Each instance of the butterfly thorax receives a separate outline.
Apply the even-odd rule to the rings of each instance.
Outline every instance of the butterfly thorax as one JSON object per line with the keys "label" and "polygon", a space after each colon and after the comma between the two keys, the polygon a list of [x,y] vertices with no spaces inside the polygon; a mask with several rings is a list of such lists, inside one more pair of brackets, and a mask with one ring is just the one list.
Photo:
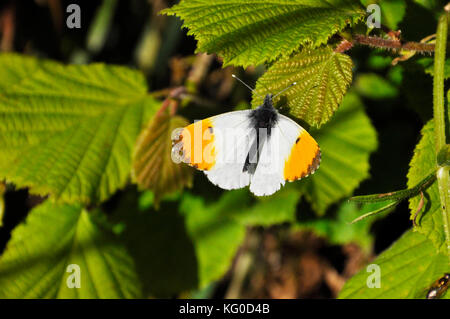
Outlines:
{"label": "butterfly thorax", "polygon": [[270,136],[271,129],[275,126],[278,120],[278,111],[274,108],[272,100],[272,94],[267,94],[262,105],[261,105],[250,113],[251,122],[252,126],[257,130],[261,128],[267,129],[267,135]]}
{"label": "butterfly thorax", "polygon": [[[249,116],[251,120],[251,127],[256,130],[256,136],[254,140],[251,145],[250,149],[243,167],[243,172],[248,172],[251,176],[255,173],[259,160],[261,148],[264,144],[266,140],[271,134],[271,130],[276,124],[278,120],[278,113],[274,107],[273,108],[272,96],[271,94],[267,94],[264,100],[263,104],[256,109],[250,112]],[[266,133],[261,133],[261,129],[266,129]]]}

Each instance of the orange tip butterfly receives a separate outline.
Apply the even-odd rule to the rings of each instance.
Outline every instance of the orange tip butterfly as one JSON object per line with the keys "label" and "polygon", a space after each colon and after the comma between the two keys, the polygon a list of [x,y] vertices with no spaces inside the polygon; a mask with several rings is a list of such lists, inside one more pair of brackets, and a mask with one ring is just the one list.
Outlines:
{"label": "orange tip butterfly", "polygon": [[[244,110],[225,113],[198,121],[184,128],[175,130],[172,135],[172,160],[177,163],[183,162],[198,169],[203,171],[210,181],[221,188],[228,190],[237,189],[250,186],[250,191],[257,196],[268,196],[279,190],[286,181],[292,182],[308,176],[316,171],[320,165],[321,153],[318,144],[308,132],[291,119],[281,114],[274,108],[271,94],[267,94],[262,105],[253,110]],[[295,82],[287,88],[275,95],[276,96],[293,86]],[[250,87],[237,77],[233,76],[253,91]]]}

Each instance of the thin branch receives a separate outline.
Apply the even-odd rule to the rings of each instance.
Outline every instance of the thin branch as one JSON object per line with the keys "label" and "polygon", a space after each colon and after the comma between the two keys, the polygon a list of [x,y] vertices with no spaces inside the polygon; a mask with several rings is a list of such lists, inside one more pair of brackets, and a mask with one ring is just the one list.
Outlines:
{"label": "thin branch", "polygon": [[421,53],[431,53],[435,51],[435,44],[431,43],[411,42],[402,42],[401,40],[389,39],[385,39],[378,37],[357,34],[353,36],[353,44],[367,45],[368,46],[379,48],[395,50],[404,50],[413,51]]}

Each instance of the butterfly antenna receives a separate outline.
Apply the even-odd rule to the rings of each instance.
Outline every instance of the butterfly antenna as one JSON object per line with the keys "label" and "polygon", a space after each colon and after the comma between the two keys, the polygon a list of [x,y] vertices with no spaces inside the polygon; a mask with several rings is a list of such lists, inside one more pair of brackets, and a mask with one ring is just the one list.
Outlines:
{"label": "butterfly antenna", "polygon": [[253,89],[247,84],[242,80],[239,78],[234,74],[232,74],[232,77],[236,79],[249,89],[251,91],[255,94],[256,97],[261,97],[261,95],[256,93],[256,90]]}
{"label": "butterfly antenna", "polygon": [[250,91],[255,92],[255,90],[253,89],[247,84],[242,80],[239,78],[234,74],[232,74],[232,77],[236,79],[248,88]]}
{"label": "butterfly antenna", "polygon": [[273,98],[274,98],[283,93],[287,90],[296,85],[297,83],[298,82],[294,82],[287,87],[272,97]]}

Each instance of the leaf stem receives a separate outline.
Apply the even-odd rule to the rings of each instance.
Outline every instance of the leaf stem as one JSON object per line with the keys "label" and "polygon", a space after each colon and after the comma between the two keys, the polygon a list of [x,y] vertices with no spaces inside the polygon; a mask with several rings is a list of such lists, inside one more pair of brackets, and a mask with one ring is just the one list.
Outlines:
{"label": "leaf stem", "polygon": [[[435,58],[434,65],[433,103],[434,111],[434,126],[435,144],[436,156],[437,158],[441,151],[446,145],[445,111],[444,88],[444,70],[448,28],[448,12],[444,12],[439,18],[436,36]],[[438,165],[437,173],[436,174],[438,183],[443,221],[444,229],[446,237],[446,242],[449,259],[450,257],[450,180],[448,167]]]}

